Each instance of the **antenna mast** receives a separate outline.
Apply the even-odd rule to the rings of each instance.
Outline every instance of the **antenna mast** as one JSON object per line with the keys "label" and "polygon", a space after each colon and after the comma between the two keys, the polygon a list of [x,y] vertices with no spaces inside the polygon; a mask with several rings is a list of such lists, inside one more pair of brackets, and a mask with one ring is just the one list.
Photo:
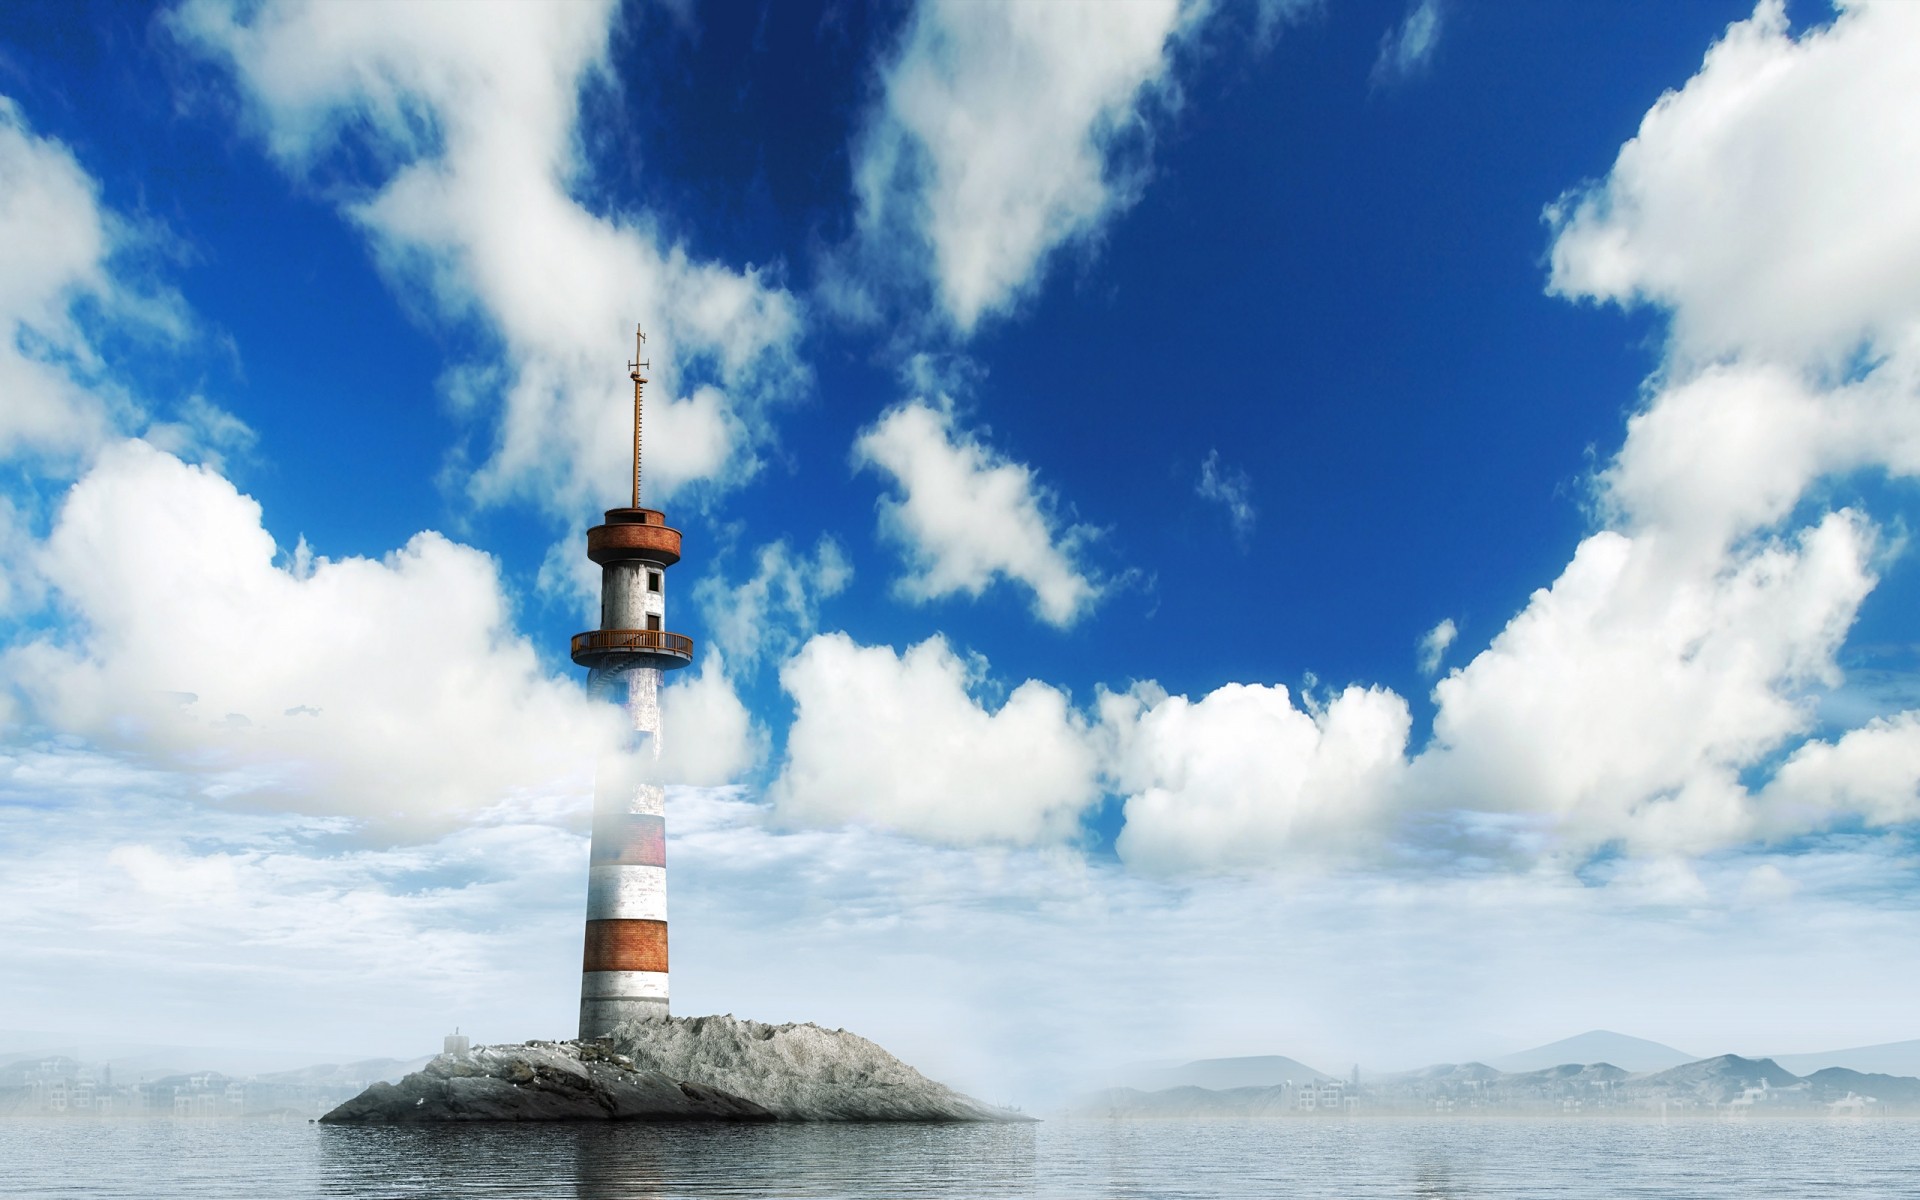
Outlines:
{"label": "antenna mast", "polygon": [[644,385],[648,381],[644,372],[650,368],[650,361],[643,358],[646,337],[640,326],[636,324],[636,357],[630,364],[630,376],[634,384],[632,508],[640,508],[642,461],[642,397]]}

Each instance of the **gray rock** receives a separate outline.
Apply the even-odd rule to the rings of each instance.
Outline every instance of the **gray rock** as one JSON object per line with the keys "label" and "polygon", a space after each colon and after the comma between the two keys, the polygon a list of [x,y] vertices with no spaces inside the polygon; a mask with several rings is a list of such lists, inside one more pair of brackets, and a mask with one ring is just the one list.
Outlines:
{"label": "gray rock", "polygon": [[1030,1118],[983,1104],[932,1081],[866,1039],[809,1024],[772,1026],[720,1016],[653,1020],[622,1026],[611,1038],[590,1042],[531,1042],[518,1046],[477,1046],[467,1056],[440,1055],[396,1084],[377,1083],[320,1119],[326,1123],[432,1123],[461,1121],[634,1120],[1007,1122]]}
{"label": "gray rock", "polygon": [[585,1120],[697,1120],[768,1121],[774,1114],[750,1101],[694,1082],[682,1082],[635,1066],[632,1061],[600,1044],[530,1042],[521,1046],[475,1047],[467,1056],[440,1055],[396,1084],[376,1083],[319,1119],[326,1123],[430,1123],[474,1121]]}
{"label": "gray rock", "polygon": [[872,1042],[842,1030],[827,1030],[812,1024],[767,1025],[726,1015],[644,1021],[620,1026],[607,1041],[639,1067],[749,1098],[784,1120],[821,1121],[1018,1122],[1032,1119],[977,1101],[929,1079]]}

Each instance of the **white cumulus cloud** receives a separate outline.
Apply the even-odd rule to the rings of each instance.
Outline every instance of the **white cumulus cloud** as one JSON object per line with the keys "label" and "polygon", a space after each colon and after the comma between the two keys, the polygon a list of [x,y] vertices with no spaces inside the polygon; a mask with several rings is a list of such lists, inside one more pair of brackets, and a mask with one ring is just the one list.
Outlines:
{"label": "white cumulus cloud", "polygon": [[728,675],[725,657],[718,649],[707,650],[697,671],[675,673],[661,693],[661,740],[660,779],[679,785],[714,786],[734,783],[759,763],[766,753],[767,735],[740,699]]}
{"label": "white cumulus cloud", "polygon": [[965,335],[985,317],[1011,307],[1038,281],[1048,256],[1063,244],[1091,236],[1139,194],[1139,174],[1114,165],[1114,145],[1143,130],[1147,100],[1170,89],[1170,47],[1209,6],[1177,0],[1012,2],[1008,0],[923,0],[914,8],[897,50],[882,70],[880,100],[855,146],[854,184],[860,250],[884,269],[927,277],[946,316]]}
{"label": "white cumulus cloud", "polygon": [[481,502],[526,495],[566,515],[591,506],[624,477],[632,394],[624,366],[637,319],[648,327],[653,371],[647,421],[649,494],[659,500],[692,480],[736,480],[755,467],[754,446],[770,435],[765,411],[805,381],[794,347],[801,330],[800,305],[762,270],[697,260],[661,235],[648,214],[591,212],[570,189],[586,169],[575,134],[580,89],[605,63],[615,8],[603,0],[557,5],[486,3],[329,4],[294,0],[239,7],[219,0],[190,0],[175,15],[185,41],[231,66],[273,155],[293,172],[319,172],[334,149],[366,140],[385,178],[370,194],[345,193],[344,213],[364,230],[389,277],[454,324],[477,319],[498,343],[501,363],[482,362],[448,376],[454,404],[491,415],[493,446],[467,482]]}
{"label": "white cumulus cloud", "polygon": [[[1437,837],[1501,843],[1521,861],[1621,844],[1651,864],[1634,877],[1670,899],[1697,891],[1687,856],[1818,830],[1836,821],[1905,822],[1916,814],[1915,713],[1892,713],[1864,727],[1821,732],[1819,697],[1844,683],[1839,653],[1896,540],[1883,538],[1871,511],[1819,504],[1821,482],[1864,470],[1920,476],[1920,225],[1904,198],[1920,192],[1920,8],[1879,2],[1845,5],[1830,25],[1791,36],[1781,6],[1768,0],[1709,51],[1697,76],[1658,102],[1606,177],[1554,205],[1551,291],[1609,302],[1659,304],[1671,313],[1672,343],[1618,452],[1593,478],[1599,529],[1582,541],[1560,577],[1534,594],[1483,652],[1434,686],[1433,740],[1409,760],[1403,703],[1386,690],[1350,688],[1319,712],[1261,684],[1229,685],[1201,699],[1162,698],[1147,684],[1102,701],[1103,779],[1128,805],[1120,846],[1128,861],[1175,871],[1270,863],[1347,840]],[[1429,670],[1449,639],[1443,624],[1425,645]],[[1332,739],[1336,712],[1353,719]]]}
{"label": "white cumulus cloud", "polygon": [[1127,864],[1158,874],[1239,869],[1321,851],[1353,852],[1367,837],[1388,838],[1398,816],[1411,717],[1404,699],[1382,688],[1348,687],[1324,702],[1296,702],[1286,687],[1228,684],[1197,700],[1169,695],[1149,681],[1122,693],[1102,692],[1091,714],[1075,707],[1063,690],[1033,679],[1016,686],[997,707],[983,697],[994,689],[985,659],[963,660],[938,636],[899,652],[836,633],[816,636],[782,669],[781,680],[797,707],[782,771],[770,792],[775,809],[788,823],[816,826],[871,825],[933,842],[1042,844],[1073,841],[1084,816],[1107,793],[1124,798],[1125,826],[1117,848]]}
{"label": "white cumulus cloud", "polygon": [[951,405],[915,400],[894,407],[859,435],[854,446],[855,463],[880,469],[892,477],[900,493],[880,501],[881,528],[908,556],[915,569],[900,582],[901,592],[912,599],[929,600],[956,593],[977,597],[1000,577],[1022,584],[1032,591],[1034,615],[1060,628],[1073,624],[1099,599],[1103,587],[1077,558],[1089,531],[1081,527],[1062,527],[1051,493],[1035,481],[1029,466],[1010,460],[972,434],[956,428]]}
{"label": "white cumulus cloud", "polygon": [[1360,835],[1388,833],[1403,771],[1411,720],[1405,700],[1387,689],[1349,686],[1323,705],[1296,706],[1286,687],[1228,684],[1195,701],[1147,686],[1101,697],[1101,729],[1113,740],[1106,767],[1115,791],[1125,796],[1125,823],[1116,848],[1127,863],[1153,872],[1204,871],[1267,865],[1326,849],[1350,848]]}
{"label": "white cumulus cloud", "polygon": [[[0,454],[29,457],[42,485],[81,472],[50,514],[37,510],[38,491],[0,499],[0,611],[36,619],[14,625],[0,651],[0,705],[17,736],[75,738],[132,760],[172,765],[228,804],[321,814],[374,826],[381,837],[416,838],[513,805],[580,806],[594,759],[618,724],[611,709],[588,703],[575,682],[549,675],[512,623],[512,604],[491,557],[427,531],[381,559],[316,557],[308,545],[276,546],[256,504],[219,473],[223,455],[249,453],[253,431],[202,394],[167,402],[119,388],[95,326],[111,318],[115,336],[178,346],[194,335],[194,321],[176,295],[141,269],[142,240],[156,236],[100,205],[98,185],[63,145],[33,135],[10,100],[0,106],[0,231],[0,320],[10,322],[0,367],[13,433],[0,438]],[[128,441],[120,434],[144,426],[148,440]],[[712,703],[693,708],[725,717]]]}
{"label": "white cumulus cloud", "polygon": [[1767,809],[1761,818],[1769,825],[1790,831],[1819,824],[1830,812],[1857,813],[1871,823],[1886,825],[1908,823],[1920,817],[1920,713],[1908,711],[1891,718],[1878,718],[1832,742],[1809,742],[1798,749],[1769,782],[1761,797]]}
{"label": "white cumulus cloud", "polygon": [[1560,578],[1536,595],[1479,656],[1435,685],[1434,742],[1418,764],[1428,803],[1549,814],[1574,846],[1588,847],[1620,838],[1648,851],[1700,852],[1743,841],[1755,834],[1753,804],[1739,776],[1812,729],[1811,691],[1839,681],[1834,656],[1875,578],[1869,566],[1873,531],[1853,513],[1839,512],[1790,538],[1764,541],[1732,558],[1672,555],[1660,534],[1599,533],[1586,540]]}
{"label": "white cumulus cloud", "polygon": [[427,531],[381,560],[285,555],[262,526],[260,507],[225,479],[135,440],[110,446],[66,498],[37,559],[52,598],[67,619],[58,630],[15,643],[0,659],[0,671],[34,723],[99,745],[218,776],[233,802],[352,817],[395,837],[451,826],[505,801],[541,796],[571,801],[586,794],[595,756],[615,735],[617,709],[589,703],[577,683],[547,674],[529,643],[515,632],[497,565],[489,556]]}
{"label": "white cumulus cloud", "polygon": [[1900,0],[1843,3],[1830,25],[1791,36],[1783,0],[1762,0],[1751,19],[1732,25],[1686,85],[1659,98],[1602,181],[1564,196],[1549,212],[1557,231],[1551,257],[1554,291],[1624,304],[1651,303],[1670,309],[1676,356],[1685,364],[1722,356],[1840,365],[1865,342],[1883,352],[1911,345],[1920,321],[1920,213],[1909,201],[1920,178],[1920,110],[1913,81],[1920,76],[1920,7]]}
{"label": "white cumulus cloud", "polygon": [[786,761],[769,794],[779,816],[796,824],[864,823],[940,842],[1033,844],[1072,837],[1083,812],[1100,798],[1096,759],[1086,720],[1058,689],[1032,679],[1014,688],[996,708],[975,696],[976,673],[938,635],[897,654],[890,646],[861,646],[843,633],[816,635],[781,670],[781,683],[795,702],[796,716],[788,734]]}
{"label": "white cumulus cloud", "polygon": [[1787,520],[1812,485],[1824,477],[1872,467],[1907,476],[1920,474],[1920,355],[1887,358],[1861,379],[1824,387],[1804,373],[1777,364],[1738,362],[1713,366],[1666,382],[1630,421],[1623,449],[1598,477],[1598,498],[1622,529],[1660,529],[1700,553],[1712,555],[1752,532]]}
{"label": "white cumulus cloud", "polygon": [[[1813,827],[1840,811],[1883,820],[1910,808],[1912,784],[1903,720],[1810,742],[1813,693],[1842,681],[1836,654],[1875,579],[1873,521],[1857,511],[1801,513],[1821,480],[1868,468],[1910,478],[1920,469],[1920,222],[1902,198],[1920,186],[1920,9],[1897,3],[1845,4],[1829,25],[1792,36],[1782,4],[1765,0],[1708,52],[1697,75],[1656,103],[1603,180],[1564,197],[1548,211],[1555,230],[1550,288],[1562,294],[1627,305],[1652,302],[1670,311],[1671,347],[1620,452],[1595,481],[1613,531],[1590,539],[1552,591],[1540,593],[1483,657],[1439,686],[1435,735],[1484,783],[1497,760],[1533,779],[1524,793],[1605,833],[1686,850]],[[1782,751],[1792,756],[1757,797],[1738,778]]]}

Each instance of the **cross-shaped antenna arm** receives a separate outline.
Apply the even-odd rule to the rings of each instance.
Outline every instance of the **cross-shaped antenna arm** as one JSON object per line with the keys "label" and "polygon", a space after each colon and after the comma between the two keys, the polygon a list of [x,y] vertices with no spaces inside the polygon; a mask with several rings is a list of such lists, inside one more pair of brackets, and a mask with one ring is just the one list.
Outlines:
{"label": "cross-shaped antenna arm", "polygon": [[650,362],[644,357],[646,336],[637,324],[636,329],[636,352],[635,359],[630,362],[630,374],[636,377],[641,376],[645,370],[650,368]]}

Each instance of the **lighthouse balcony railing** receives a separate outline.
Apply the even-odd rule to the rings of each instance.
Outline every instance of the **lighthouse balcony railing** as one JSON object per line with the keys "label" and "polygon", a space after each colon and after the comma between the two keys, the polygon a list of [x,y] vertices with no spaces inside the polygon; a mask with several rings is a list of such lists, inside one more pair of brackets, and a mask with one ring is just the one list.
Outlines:
{"label": "lighthouse balcony railing", "polygon": [[693,656],[694,644],[692,637],[679,633],[656,630],[598,630],[577,634],[572,638],[571,653],[576,657],[586,653],[615,652],[641,652],[662,653],[689,659]]}

